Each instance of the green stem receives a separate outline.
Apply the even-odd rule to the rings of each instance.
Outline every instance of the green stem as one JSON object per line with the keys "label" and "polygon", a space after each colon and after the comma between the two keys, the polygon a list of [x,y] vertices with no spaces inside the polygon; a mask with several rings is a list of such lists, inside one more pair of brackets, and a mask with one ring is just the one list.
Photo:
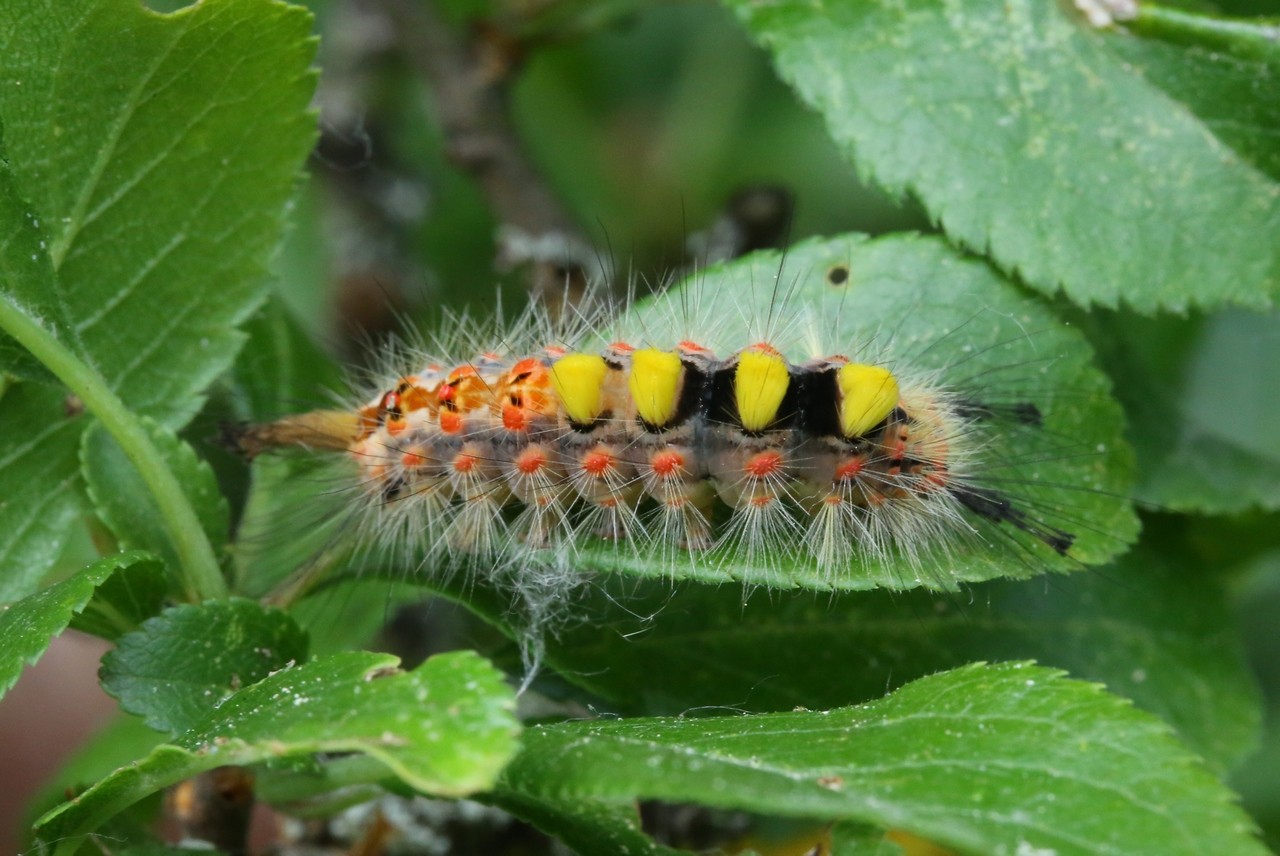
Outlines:
{"label": "green stem", "polygon": [[73,392],[102,423],[124,451],[155,498],[181,564],[178,573],[188,598],[193,601],[226,597],[228,592],[214,552],[197,517],[179,483],[146,432],[98,372],[84,362],[53,333],[21,308],[8,300],[0,299],[0,326],[39,360]]}
{"label": "green stem", "polygon": [[1157,38],[1184,45],[1196,45],[1219,50],[1244,58],[1280,63],[1280,23],[1263,19],[1230,18],[1200,14],[1142,2],[1135,19],[1124,24],[1140,35]]}

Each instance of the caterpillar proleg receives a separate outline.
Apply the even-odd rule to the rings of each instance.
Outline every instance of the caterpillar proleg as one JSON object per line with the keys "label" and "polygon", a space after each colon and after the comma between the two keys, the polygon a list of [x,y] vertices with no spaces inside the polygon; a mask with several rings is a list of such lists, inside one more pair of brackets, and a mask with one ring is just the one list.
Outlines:
{"label": "caterpillar proleg", "polygon": [[843,237],[711,268],[610,322],[579,316],[555,328],[534,310],[510,330],[455,330],[457,344],[432,353],[415,352],[351,407],[296,416],[249,428],[240,442],[249,451],[300,445],[334,457],[346,470],[349,497],[368,537],[408,547],[423,568],[464,567],[480,572],[561,563],[576,568],[791,587],[854,589],[878,586],[952,588],[966,581],[1063,571],[1106,560],[1131,540],[1137,525],[1125,496],[1130,454],[1120,438],[1121,416],[1083,338],[979,261],[961,258],[936,239]]}

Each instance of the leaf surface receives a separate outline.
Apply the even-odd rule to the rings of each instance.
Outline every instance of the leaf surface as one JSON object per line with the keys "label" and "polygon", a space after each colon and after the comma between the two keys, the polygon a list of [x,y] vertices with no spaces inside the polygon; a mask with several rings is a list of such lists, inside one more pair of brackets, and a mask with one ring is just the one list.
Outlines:
{"label": "leaf surface", "polygon": [[[43,255],[33,266],[5,266],[4,297],[41,322],[98,373],[128,406],[172,428],[181,426],[198,410],[207,384],[228,368],[244,337],[235,329],[265,294],[267,260],[282,230],[284,209],[314,135],[314,119],[306,112],[314,84],[309,12],[274,0],[240,0],[195,4],[171,15],[160,15],[131,0],[16,0],[0,7],[0,120],[13,183],[3,205],[25,199],[22,215]],[[0,508],[0,574],[11,598],[32,590],[61,547],[78,504],[77,476],[66,451],[77,446],[79,426],[56,417],[65,395],[53,387],[37,387],[0,414],[0,436],[15,447],[0,451],[0,495],[15,497],[14,506]],[[8,225],[17,222],[8,209],[0,217],[0,243],[12,248]],[[27,498],[41,485],[39,500]]]}
{"label": "leaf surface", "polygon": [[246,765],[304,757],[322,753],[362,753],[416,790],[439,796],[461,797],[489,787],[517,748],[518,723],[514,716],[514,695],[494,668],[470,651],[435,656],[410,673],[396,671],[396,657],[363,653],[339,654],[283,670],[237,692],[193,728],[129,766],[121,768],[79,796],[47,813],[37,824],[37,836],[47,842],[92,831],[140,799],[195,774],[226,764]]}
{"label": "leaf surface", "polygon": [[547,660],[564,679],[597,695],[607,710],[624,714],[677,714],[691,710],[783,711],[799,707],[821,709],[865,701],[913,679],[978,660],[1033,658],[1083,679],[1097,681],[1173,725],[1189,746],[1223,770],[1240,761],[1256,744],[1260,723],[1260,700],[1220,584],[1196,561],[1186,559],[1191,547],[1166,525],[1153,535],[1150,544],[1103,569],[1046,585],[1039,581],[995,581],[975,586],[960,596],[879,592],[837,596],[771,592],[743,593],[710,586],[654,584],[641,590],[615,581],[578,606],[579,619],[547,643]]}
{"label": "leaf surface", "polygon": [[62,581],[20,601],[7,605],[0,614],[0,695],[4,694],[17,680],[24,667],[36,663],[52,640],[66,628],[75,614],[88,603],[96,588],[118,571],[134,566],[155,563],[155,558],[146,553],[132,552],[103,558]]}
{"label": "leaf surface", "polygon": [[157,730],[178,734],[213,715],[237,689],[254,684],[274,672],[307,658],[308,637],[286,613],[247,600],[235,598],[224,601],[210,601],[197,605],[182,603],[145,622],[139,630],[124,636],[103,658],[100,674],[104,689],[117,698],[124,709],[144,717],[148,725]]}
{"label": "leaf surface", "polygon": [[584,799],[625,803],[638,798],[693,802],[772,815],[853,820],[905,831],[966,853],[1148,854],[1266,853],[1229,791],[1168,733],[1167,726],[1093,685],[1062,679],[1060,672],[1020,663],[973,665],[914,681],[881,700],[857,707],[746,716],[569,722],[528,730],[524,750],[503,775],[500,788],[568,804]]}
{"label": "leaf surface", "polygon": [[[859,170],[893,192],[914,194],[957,244],[986,255],[1046,294],[1060,290],[1080,305],[1125,303],[1143,312],[1234,303],[1267,306],[1280,282],[1280,197],[1275,180],[1232,147],[1248,134],[1232,134],[1226,143],[1213,132],[1224,123],[1203,118],[1177,99],[1176,80],[1191,69],[1171,73],[1153,56],[1154,82],[1109,46],[1124,36],[1104,37],[1055,0],[1020,0],[1010,3],[875,0],[867,3],[729,0],[750,31],[772,54],[779,73],[826,120],[829,131]],[[1267,95],[1243,85],[1239,77],[1196,84],[1192,98],[1199,107],[1229,91],[1231,103],[1262,104]]]}
{"label": "leaf surface", "polygon": [[[135,467],[101,423],[94,423],[82,434],[80,454],[82,471],[89,495],[99,516],[124,547],[150,550],[165,557],[171,568],[179,567],[180,559],[171,542],[157,503]],[[229,509],[212,470],[189,445],[160,423],[142,416],[143,426],[192,506],[210,544],[222,546],[229,537]]]}

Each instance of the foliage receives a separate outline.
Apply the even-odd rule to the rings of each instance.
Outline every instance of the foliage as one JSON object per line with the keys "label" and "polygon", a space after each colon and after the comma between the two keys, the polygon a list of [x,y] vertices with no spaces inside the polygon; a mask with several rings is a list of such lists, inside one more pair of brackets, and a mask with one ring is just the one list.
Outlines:
{"label": "foliage", "polygon": [[[584,552],[581,590],[551,606],[476,578],[351,561],[329,527],[287,520],[334,493],[305,460],[260,459],[253,471],[206,441],[218,421],[268,418],[323,400],[336,362],[318,346],[375,288],[406,299],[398,284],[426,277],[429,302],[485,313],[494,290],[492,216],[470,179],[447,161],[459,152],[404,59],[352,41],[354,4],[319,2],[322,136],[308,182],[299,179],[316,139],[313,15],[282,0],[208,0],[165,14],[128,0],[11,0],[0,8],[0,594],[0,693],[68,627],[110,640],[101,684],[155,734],[91,742],[61,781],[86,790],[43,807],[32,846],[63,854],[95,852],[94,835],[128,829],[130,853],[172,853],[136,820],[160,790],[227,763],[254,769],[262,798],[296,815],[329,814],[374,796],[468,798],[502,809],[583,853],[668,853],[706,845],[634,808],[639,800],[702,806],[718,847],[770,851],[769,830],[845,852],[1082,853],[1262,853],[1280,834],[1276,771],[1245,767],[1243,809],[1227,781],[1258,744],[1264,711],[1280,712],[1280,676],[1249,667],[1275,657],[1276,576],[1280,405],[1267,370],[1280,338],[1271,304],[1280,282],[1280,43],[1266,20],[1140,4],[1135,19],[1105,23],[1055,0],[1006,2],[725,0],[724,8],[616,3],[439,3],[443,31],[518,46],[509,114],[547,183],[582,223],[603,222],[645,274],[662,273],[659,248],[707,221],[735,186],[767,176],[793,189],[799,202],[785,254],[758,254],[698,271],[674,294],[703,294],[713,315],[767,313],[772,290],[740,287],[786,278],[796,302],[850,343],[892,334],[919,367],[1017,387],[1037,404],[1045,431],[1016,433],[1001,451],[1035,507],[1072,524],[1079,543],[1067,558],[1014,538],[965,541],[921,570],[879,556],[833,581],[771,556],[715,563]],[[361,653],[397,606],[431,595],[435,653],[412,669],[391,654]],[[513,687],[532,657],[539,713],[517,719]],[[655,328],[668,316],[642,306],[629,321]],[[333,309],[331,280],[357,295]],[[835,267],[851,277],[848,295],[831,288]],[[1243,619],[1237,592],[1256,593]],[[556,609],[551,631],[533,613]]]}

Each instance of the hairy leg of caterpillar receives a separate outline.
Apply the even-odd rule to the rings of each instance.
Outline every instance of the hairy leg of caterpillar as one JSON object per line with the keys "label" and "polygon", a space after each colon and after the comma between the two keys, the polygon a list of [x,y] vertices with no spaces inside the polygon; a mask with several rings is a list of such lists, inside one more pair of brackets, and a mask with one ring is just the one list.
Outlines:
{"label": "hairy leg of caterpillar", "polygon": [[529,443],[515,453],[510,461],[503,461],[504,477],[513,497],[522,504],[522,510],[513,531],[526,546],[533,549],[545,549],[555,544],[572,540],[573,530],[566,511],[571,491],[563,467],[556,462],[556,450],[546,443]]}
{"label": "hairy leg of caterpillar", "polygon": [[771,486],[757,485],[754,495],[737,506],[717,544],[717,548],[722,566],[729,570],[739,564],[749,567],[773,567],[779,564],[779,556],[784,560],[795,558],[804,545],[796,544],[795,533],[804,529],[796,514],[796,507],[783,499],[784,485],[776,484]]}
{"label": "hairy leg of caterpillar", "polygon": [[632,543],[643,530],[636,508],[645,490],[635,466],[624,458],[622,443],[602,441],[580,435],[571,435],[566,438],[564,455],[569,481],[574,493],[588,504],[580,530],[590,532],[607,541]]}

